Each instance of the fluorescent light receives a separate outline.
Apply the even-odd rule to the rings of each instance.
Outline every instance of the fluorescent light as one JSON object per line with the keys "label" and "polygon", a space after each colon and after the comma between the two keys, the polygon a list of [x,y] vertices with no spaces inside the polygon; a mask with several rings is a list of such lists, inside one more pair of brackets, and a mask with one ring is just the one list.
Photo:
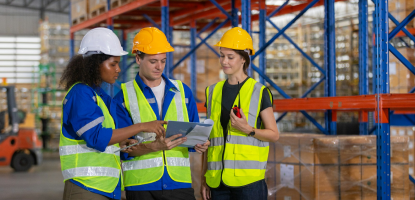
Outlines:
{"label": "fluorescent light", "polygon": [[16,38],[14,37],[0,37],[0,42],[15,42],[16,40]]}
{"label": "fluorescent light", "polygon": [[0,49],[0,54],[7,54],[8,55],[17,53],[16,52],[16,50],[14,49]]}
{"label": "fluorescent light", "polygon": [[[33,67],[17,67],[13,69],[17,70],[15,71],[22,72],[34,72],[35,68]],[[0,69],[2,69],[1,67]]]}
{"label": "fluorescent light", "polygon": [[0,43],[0,47],[3,48],[15,48],[16,44],[15,46],[15,43]]}
{"label": "fluorescent light", "polygon": [[16,77],[16,73],[2,73],[1,76],[5,78]]}
{"label": "fluorescent light", "polygon": [[14,67],[9,66],[5,67],[0,67],[0,71],[3,72],[12,72],[16,70],[16,68]]}
{"label": "fluorescent light", "polygon": [[33,77],[34,74],[32,73],[16,73],[16,76],[20,78],[26,78],[31,77],[29,78]]}
{"label": "fluorescent light", "polygon": [[15,62],[13,61],[0,61],[0,66],[14,66],[15,64]]}
{"label": "fluorescent light", "polygon": [[16,58],[16,60],[40,60],[41,58],[41,56],[39,55],[17,55]]}
{"label": "fluorescent light", "polygon": [[16,37],[16,42],[35,42],[39,43],[40,42],[40,38],[38,37],[18,37],[17,39]]}
{"label": "fluorescent light", "polygon": [[20,43],[17,43],[16,46],[16,48],[25,48],[36,49],[40,49],[41,45],[37,43],[33,44],[23,43],[24,44]]}
{"label": "fluorescent light", "polygon": [[15,55],[0,55],[0,60],[15,60],[16,56],[15,58]]}
{"label": "fluorescent light", "polygon": [[37,55],[41,53],[41,51],[36,49],[17,49],[16,52],[16,54],[33,54]]}
{"label": "fluorescent light", "polygon": [[39,65],[39,62],[37,61],[16,61],[16,64],[14,65],[19,66],[33,66],[31,67]]}

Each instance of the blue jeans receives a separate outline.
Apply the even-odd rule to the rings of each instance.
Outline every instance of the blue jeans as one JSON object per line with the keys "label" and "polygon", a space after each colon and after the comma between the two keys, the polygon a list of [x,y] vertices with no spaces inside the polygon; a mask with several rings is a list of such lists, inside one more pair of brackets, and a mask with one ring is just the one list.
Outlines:
{"label": "blue jeans", "polygon": [[238,187],[231,187],[227,186],[221,182],[220,186],[217,188],[210,188],[211,192],[211,199],[214,200],[267,200],[267,195],[268,191],[267,186],[265,180],[261,180],[244,186]]}

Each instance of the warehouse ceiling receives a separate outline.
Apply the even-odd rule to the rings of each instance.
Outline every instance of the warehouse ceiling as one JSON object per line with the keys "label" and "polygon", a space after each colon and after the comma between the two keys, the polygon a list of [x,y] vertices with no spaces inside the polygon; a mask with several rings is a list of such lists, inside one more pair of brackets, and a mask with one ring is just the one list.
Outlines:
{"label": "warehouse ceiling", "polygon": [[36,10],[40,11],[58,13],[68,15],[69,11],[70,0],[0,0],[0,6],[6,6],[19,8],[23,8],[31,10]]}

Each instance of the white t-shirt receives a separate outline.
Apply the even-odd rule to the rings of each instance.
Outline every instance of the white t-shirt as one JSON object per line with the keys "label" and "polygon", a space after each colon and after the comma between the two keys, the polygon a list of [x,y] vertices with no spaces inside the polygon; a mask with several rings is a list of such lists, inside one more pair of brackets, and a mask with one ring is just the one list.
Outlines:
{"label": "white t-shirt", "polygon": [[152,87],[151,89],[153,92],[156,98],[156,101],[158,105],[160,119],[162,116],[162,107],[164,99],[165,87],[166,83],[164,79],[165,78],[160,78],[162,79],[160,85],[155,87]]}

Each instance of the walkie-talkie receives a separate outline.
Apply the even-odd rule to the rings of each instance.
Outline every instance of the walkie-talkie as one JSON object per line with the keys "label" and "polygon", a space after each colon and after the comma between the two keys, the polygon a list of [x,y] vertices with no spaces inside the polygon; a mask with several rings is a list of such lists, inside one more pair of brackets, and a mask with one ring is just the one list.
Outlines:
{"label": "walkie-talkie", "polygon": [[240,100],[240,86],[238,81],[238,97],[239,95],[238,100],[238,102],[239,106],[235,105],[234,105],[233,109],[232,107],[234,113],[238,118],[242,118],[242,116],[240,112],[240,103],[241,105]]}

